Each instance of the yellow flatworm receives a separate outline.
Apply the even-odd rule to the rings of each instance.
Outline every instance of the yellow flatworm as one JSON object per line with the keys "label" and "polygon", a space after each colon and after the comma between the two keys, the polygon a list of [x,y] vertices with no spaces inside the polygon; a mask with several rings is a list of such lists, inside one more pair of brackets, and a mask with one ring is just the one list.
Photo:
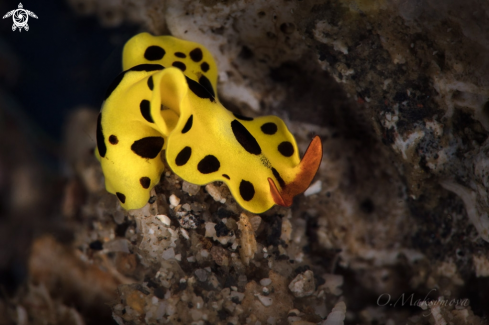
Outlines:
{"label": "yellow flatworm", "polygon": [[318,136],[313,139],[301,162],[295,139],[281,119],[275,116],[250,118],[234,114],[223,107],[216,95],[217,67],[211,53],[202,45],[168,36],[153,36],[144,32],[128,40],[123,51],[123,71],[109,87],[97,124],[97,146],[96,155],[103,169],[107,191],[116,195],[125,209],[139,209],[148,202],[151,190],[159,181],[164,169],[164,158],[175,173],[188,182],[201,185],[216,181],[225,181],[236,200],[243,208],[254,213],[264,212],[276,204],[290,207],[294,196],[303,192],[309,185],[317,171],[322,157],[322,145]]}

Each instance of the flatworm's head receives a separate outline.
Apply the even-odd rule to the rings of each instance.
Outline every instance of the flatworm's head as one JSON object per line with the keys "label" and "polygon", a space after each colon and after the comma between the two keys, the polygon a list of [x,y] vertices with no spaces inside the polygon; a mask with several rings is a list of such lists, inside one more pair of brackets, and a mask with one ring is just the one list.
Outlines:
{"label": "flatworm's head", "polygon": [[290,206],[293,197],[302,192],[308,187],[318,168],[322,157],[321,141],[316,137],[301,162],[295,139],[281,119],[274,116],[251,118],[236,115],[225,109],[216,98],[217,67],[210,53],[199,44],[180,40],[169,36],[154,37],[148,34],[139,34],[128,41],[124,49],[123,58],[124,71],[109,88],[99,120],[97,132],[98,154],[106,179],[106,187],[108,191],[117,195],[123,207],[127,209],[141,208],[148,201],[150,189],[158,182],[164,167],[160,153],[165,149],[166,160],[173,171],[186,181],[201,185],[216,181],[222,181],[226,183],[237,202],[245,209],[255,213],[265,212],[275,204]]}

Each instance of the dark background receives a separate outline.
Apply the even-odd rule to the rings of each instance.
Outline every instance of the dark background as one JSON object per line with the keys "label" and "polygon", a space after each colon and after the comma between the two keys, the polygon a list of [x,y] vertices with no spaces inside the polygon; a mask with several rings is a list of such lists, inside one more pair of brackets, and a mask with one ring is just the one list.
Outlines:
{"label": "dark background", "polygon": [[[51,150],[55,150],[61,138],[62,124],[69,112],[79,105],[88,105],[98,109],[101,105],[106,87],[121,69],[121,49],[126,40],[137,32],[137,27],[125,25],[117,28],[102,28],[95,16],[79,17],[66,1],[28,1],[22,1],[24,8],[35,13],[39,19],[29,17],[29,31],[12,31],[12,17],[0,20],[0,52],[14,57],[18,64],[18,78],[14,80],[0,80],[0,86],[5,89],[17,103],[20,111],[13,114],[23,119],[22,124],[31,124],[29,130],[38,133],[33,135],[36,140],[48,141]],[[0,1],[0,10],[1,16],[18,7],[19,0]]]}
{"label": "dark background", "polygon": [[[29,253],[31,239],[44,232],[56,235],[57,231],[53,227],[62,223],[59,212],[61,199],[66,179],[63,174],[65,164],[62,153],[63,123],[73,110],[81,106],[88,106],[98,110],[101,105],[106,88],[121,69],[121,53],[124,43],[138,31],[138,27],[126,25],[115,28],[103,28],[95,15],[83,17],[75,13],[67,1],[40,1],[28,0],[22,2],[24,8],[36,14],[38,19],[28,17],[29,31],[12,31],[13,18],[0,19],[0,137],[0,224],[0,289],[12,295],[28,274],[26,260]],[[15,191],[16,181],[15,167],[24,166],[36,178],[30,182],[41,194],[42,206],[38,205],[22,210],[11,208],[11,193]],[[0,1],[0,18],[10,11],[18,8],[19,0]]]}

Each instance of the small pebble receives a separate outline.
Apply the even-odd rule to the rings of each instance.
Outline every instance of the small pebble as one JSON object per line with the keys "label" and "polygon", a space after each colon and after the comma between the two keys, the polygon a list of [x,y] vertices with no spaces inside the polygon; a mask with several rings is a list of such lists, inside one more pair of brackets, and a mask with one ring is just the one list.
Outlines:
{"label": "small pebble", "polygon": [[190,195],[190,196],[195,195],[199,193],[200,187],[201,186],[197,185],[183,181],[182,186],[182,190]]}
{"label": "small pebble", "polygon": [[121,211],[116,211],[113,216],[114,217],[114,221],[119,225],[123,223],[125,218],[124,213]]}
{"label": "small pebble", "polygon": [[189,235],[187,231],[183,228],[180,228],[180,231],[182,235],[185,239],[189,240]]}
{"label": "small pebble", "polygon": [[293,309],[288,312],[288,316],[298,316],[300,315],[300,311],[297,309]]}
{"label": "small pebble", "polygon": [[207,280],[208,276],[208,272],[203,269],[198,269],[194,272],[199,281],[204,282]]}
{"label": "small pebble", "polygon": [[163,259],[167,260],[175,258],[175,252],[173,248],[169,248],[169,249],[164,250],[162,255]]}
{"label": "small pebble", "polygon": [[178,206],[180,202],[180,200],[176,195],[172,194],[169,199],[170,205],[174,207]]}
{"label": "small pebble", "polygon": [[215,228],[216,224],[211,222],[206,222],[205,225],[205,237],[207,237],[212,238],[216,236],[216,233]]}
{"label": "small pebble", "polygon": [[219,188],[213,184],[212,183],[207,185],[206,185],[205,189],[214,200],[221,203],[225,203],[226,201],[225,197],[224,199]]}
{"label": "small pebble", "polygon": [[182,209],[187,210],[185,211],[190,211],[191,209],[190,204],[186,203],[182,205]]}
{"label": "small pebble", "polygon": [[267,286],[271,284],[272,282],[270,278],[264,278],[260,280],[260,285],[263,286]]}
{"label": "small pebble", "polygon": [[254,231],[256,232],[261,224],[262,218],[256,215],[251,218],[250,217],[250,222],[252,226]]}
{"label": "small pebble", "polygon": [[314,273],[310,270],[305,271],[305,272],[298,275],[293,279],[289,285],[289,289],[294,295],[296,297],[300,298],[312,295],[315,290],[315,284]]}
{"label": "small pebble", "polygon": [[193,300],[194,307],[198,309],[202,309],[204,306],[204,301],[202,297],[200,296],[196,296]]}
{"label": "small pebble", "polygon": [[303,318],[296,316],[290,316],[286,319],[288,320],[289,324],[293,324],[297,322],[297,324],[302,324],[300,323],[302,319]]}
{"label": "small pebble", "polygon": [[266,307],[270,306],[273,303],[273,299],[271,297],[267,297],[260,294],[257,295],[257,296],[261,303]]}
{"label": "small pebble", "polygon": [[202,312],[198,310],[193,308],[193,309],[190,310],[190,314],[192,319],[194,320],[192,321],[197,321],[201,319],[202,317]]}
{"label": "small pebble", "polygon": [[170,218],[168,216],[164,215],[156,215],[156,219],[157,217],[164,225],[169,226],[170,226],[171,222]]}
{"label": "small pebble", "polygon": [[124,238],[119,238],[108,242],[104,244],[104,249],[111,252],[119,252],[130,253],[128,240]]}

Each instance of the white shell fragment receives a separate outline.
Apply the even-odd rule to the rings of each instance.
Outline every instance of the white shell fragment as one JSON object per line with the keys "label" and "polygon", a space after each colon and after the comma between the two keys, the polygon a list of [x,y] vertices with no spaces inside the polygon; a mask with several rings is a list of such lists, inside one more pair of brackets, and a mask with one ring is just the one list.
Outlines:
{"label": "white shell fragment", "polygon": [[165,226],[169,227],[171,223],[171,221],[169,217],[165,215],[156,215],[156,219],[157,217]]}
{"label": "white shell fragment", "polygon": [[322,325],[344,325],[344,321],[346,313],[346,305],[343,301],[339,301],[335,306],[332,311],[328,316],[326,320],[323,321]]}
{"label": "white shell fragment", "polygon": [[309,187],[304,193],[304,194],[306,197],[311,195],[319,193],[322,189],[322,181],[320,180],[318,180],[311,185]]}
{"label": "white shell fragment", "polygon": [[180,201],[180,200],[176,195],[172,194],[169,199],[170,205],[173,207],[175,207],[179,205]]}

